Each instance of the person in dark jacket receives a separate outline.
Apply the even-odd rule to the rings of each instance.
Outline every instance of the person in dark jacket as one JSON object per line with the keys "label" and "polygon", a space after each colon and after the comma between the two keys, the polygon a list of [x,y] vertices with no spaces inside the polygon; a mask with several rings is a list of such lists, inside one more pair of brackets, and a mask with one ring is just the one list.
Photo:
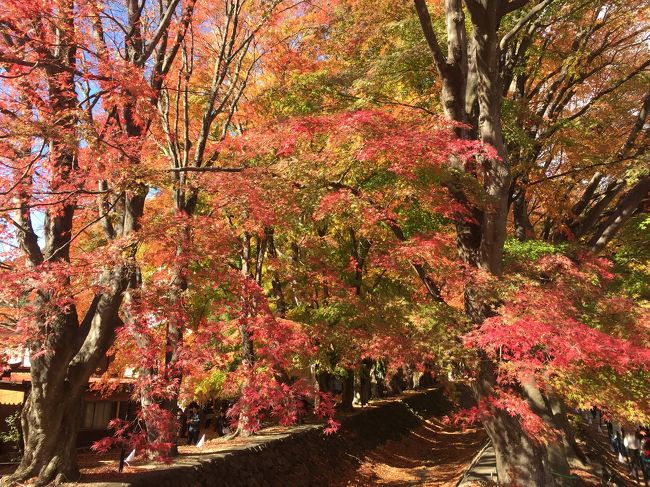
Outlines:
{"label": "person in dark jacket", "polygon": [[214,429],[219,437],[224,436],[224,429],[226,422],[226,400],[220,400],[215,403],[214,410],[214,416],[215,424]]}
{"label": "person in dark jacket", "polygon": [[198,407],[195,407],[190,410],[187,421],[188,429],[188,444],[194,445],[198,442],[199,438],[201,419]]}

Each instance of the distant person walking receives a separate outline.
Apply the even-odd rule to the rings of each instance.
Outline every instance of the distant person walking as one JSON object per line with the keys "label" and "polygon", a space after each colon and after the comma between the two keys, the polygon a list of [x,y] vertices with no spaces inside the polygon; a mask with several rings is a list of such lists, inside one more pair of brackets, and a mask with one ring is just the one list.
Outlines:
{"label": "distant person walking", "polygon": [[638,470],[642,470],[642,466],[640,453],[641,447],[641,442],[638,430],[632,429],[630,428],[624,435],[623,443],[627,451],[628,459],[630,463],[630,473],[638,478]]}
{"label": "distant person walking", "polygon": [[647,429],[645,437],[643,447],[641,454],[641,459],[643,470],[645,485],[648,486],[650,479],[650,438],[647,438]]}
{"label": "distant person walking", "polygon": [[188,444],[194,445],[198,442],[201,422],[201,418],[199,414],[199,407],[193,407],[190,411],[188,417],[187,423],[188,427]]}

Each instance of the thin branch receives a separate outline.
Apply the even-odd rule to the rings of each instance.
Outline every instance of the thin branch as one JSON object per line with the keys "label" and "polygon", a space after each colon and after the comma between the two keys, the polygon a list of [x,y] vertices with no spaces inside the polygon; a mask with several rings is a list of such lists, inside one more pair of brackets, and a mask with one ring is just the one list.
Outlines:
{"label": "thin branch", "polygon": [[646,61],[609,87],[599,92],[591,98],[591,100],[578,110],[560,121],[540,135],[541,138],[546,138],[554,133],[565,123],[579,117],[588,111],[593,105],[596,102],[603,97],[619,88],[622,85],[646,69],[650,64],[650,58],[646,60]]}
{"label": "thin branch", "polygon": [[229,173],[240,172],[248,168],[248,166],[243,166],[230,168],[224,167],[215,167],[211,166],[205,167],[189,166],[185,167],[169,168],[164,171],[171,172],[225,172]]}
{"label": "thin branch", "polygon": [[527,14],[522,17],[512,29],[503,36],[500,42],[500,49],[503,51],[509,42],[523,27],[538,14],[551,3],[555,0],[543,0],[532,8]]}
{"label": "thin branch", "polygon": [[499,9],[499,16],[502,17],[510,13],[523,7],[528,4],[530,0],[513,0],[507,1],[503,0]]}
{"label": "thin branch", "polygon": [[441,49],[436,35],[433,26],[429,11],[425,0],[414,0],[415,7],[422,30],[430,50],[433,56],[436,67],[441,77],[447,73],[447,61]]}
{"label": "thin branch", "polygon": [[115,206],[119,200],[119,196],[111,205],[111,206],[107,208],[105,212],[101,213],[99,217],[93,220],[79,229],[71,238],[56,249],[52,252],[50,256],[45,259],[45,261],[51,260],[59,251],[68,246],[86,230],[93,225],[97,223],[108,216],[108,214]]}

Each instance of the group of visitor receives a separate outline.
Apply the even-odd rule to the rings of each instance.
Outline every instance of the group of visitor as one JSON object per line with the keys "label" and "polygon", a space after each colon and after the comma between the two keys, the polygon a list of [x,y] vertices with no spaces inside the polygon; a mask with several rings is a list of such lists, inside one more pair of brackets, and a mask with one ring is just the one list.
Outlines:
{"label": "group of visitor", "polygon": [[[611,450],[618,456],[618,461],[628,466],[630,475],[638,480],[642,474],[646,487],[650,481],[650,428],[645,426],[624,425],[612,419],[605,422],[607,426],[607,434]],[[603,420],[603,415],[597,408],[593,408],[588,416],[589,423],[595,421],[599,431]]]}
{"label": "group of visitor", "polygon": [[201,430],[205,431],[212,426],[218,436],[224,436],[227,428],[227,421],[226,414],[232,403],[228,401],[218,401],[210,399],[201,405],[195,401],[190,402],[184,410],[179,411],[178,415],[178,419],[180,427],[179,433],[179,437],[186,438],[188,445],[196,445],[199,441]]}
{"label": "group of visitor", "polygon": [[628,465],[632,476],[638,478],[641,471],[647,486],[650,479],[650,432],[648,428],[637,426],[636,428],[631,426],[624,427],[615,421],[607,421],[608,435],[612,451],[617,454],[620,462]]}

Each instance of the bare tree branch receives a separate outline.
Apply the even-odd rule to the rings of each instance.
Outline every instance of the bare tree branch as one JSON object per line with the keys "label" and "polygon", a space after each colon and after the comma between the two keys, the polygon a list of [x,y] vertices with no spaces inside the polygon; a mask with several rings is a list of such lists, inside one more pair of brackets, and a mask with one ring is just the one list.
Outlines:
{"label": "bare tree branch", "polygon": [[436,67],[441,77],[445,77],[447,70],[447,61],[441,49],[436,35],[433,26],[429,11],[425,0],[414,0],[415,7],[424,36],[433,56]]}
{"label": "bare tree branch", "polygon": [[510,40],[517,35],[518,32],[529,22],[543,10],[555,0],[543,0],[536,5],[526,14],[522,17],[512,29],[503,36],[500,42],[500,49],[504,50]]}
{"label": "bare tree branch", "polygon": [[616,234],[627,220],[633,215],[648,196],[650,192],[650,176],[645,176],[640,180],[625,194],[620,198],[612,213],[607,220],[603,223],[592,237],[589,242],[592,251],[597,253],[601,251],[606,245]]}

